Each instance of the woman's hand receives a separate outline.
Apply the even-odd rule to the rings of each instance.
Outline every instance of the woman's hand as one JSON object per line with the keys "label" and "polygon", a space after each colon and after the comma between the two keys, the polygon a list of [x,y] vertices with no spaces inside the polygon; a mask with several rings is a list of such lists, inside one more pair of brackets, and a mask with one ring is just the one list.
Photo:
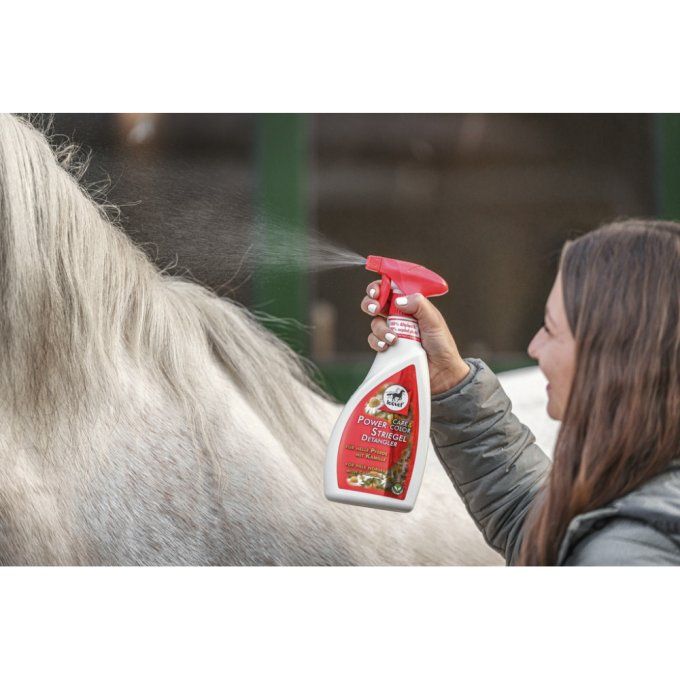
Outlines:
{"label": "woman's hand", "polygon": [[[415,318],[419,325],[422,345],[427,355],[430,375],[431,391],[432,395],[442,393],[461,382],[469,372],[469,367],[460,355],[452,335],[442,315],[430,301],[422,295],[418,293],[408,296],[401,296],[395,301],[399,309]],[[373,281],[367,288],[367,295],[361,302],[361,310],[374,317],[371,323],[372,332],[368,337],[368,342],[372,349],[379,352],[384,351],[400,340],[390,330],[384,317],[377,314],[377,299],[380,293],[380,281]],[[404,299],[405,304],[398,304]]]}

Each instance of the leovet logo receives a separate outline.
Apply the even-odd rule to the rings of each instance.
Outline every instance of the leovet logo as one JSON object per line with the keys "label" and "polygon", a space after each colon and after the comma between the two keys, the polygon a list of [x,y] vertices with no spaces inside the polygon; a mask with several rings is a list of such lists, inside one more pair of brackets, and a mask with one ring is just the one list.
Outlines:
{"label": "leovet logo", "polygon": [[405,410],[408,405],[409,399],[408,391],[402,385],[396,384],[385,389],[383,397],[383,402],[388,409],[395,412]]}

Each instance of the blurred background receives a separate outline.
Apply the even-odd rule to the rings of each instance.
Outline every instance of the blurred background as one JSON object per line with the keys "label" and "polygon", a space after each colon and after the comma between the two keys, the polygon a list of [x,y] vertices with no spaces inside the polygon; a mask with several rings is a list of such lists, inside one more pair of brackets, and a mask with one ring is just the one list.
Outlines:
{"label": "blurred background", "polygon": [[364,377],[373,356],[366,343],[370,321],[358,308],[364,289],[375,276],[359,268],[308,271],[304,266],[288,271],[264,264],[251,271],[243,267],[243,244],[262,235],[253,233],[257,223],[274,238],[299,245],[314,230],[361,255],[376,254],[416,261],[446,277],[451,293],[435,301],[451,326],[464,356],[480,356],[497,371],[531,365],[525,348],[542,321],[544,303],[555,275],[560,248],[565,240],[618,217],[680,217],[680,116],[672,114],[248,114],[57,114],[53,129],[89,149],[92,159],[85,180],[93,184],[109,178],[108,200],[121,208],[120,224],[157,264],[173,274],[190,277],[254,310],[300,322],[270,327],[320,368],[319,381],[338,399],[346,399]]}

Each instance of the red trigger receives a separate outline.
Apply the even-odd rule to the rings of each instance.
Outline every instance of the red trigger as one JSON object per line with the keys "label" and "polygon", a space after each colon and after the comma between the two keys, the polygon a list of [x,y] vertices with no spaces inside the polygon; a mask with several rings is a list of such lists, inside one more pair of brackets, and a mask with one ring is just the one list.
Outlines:
{"label": "red trigger", "polygon": [[378,300],[378,312],[383,311],[390,296],[391,292],[391,282],[390,278],[386,274],[382,274],[380,289],[380,294]]}

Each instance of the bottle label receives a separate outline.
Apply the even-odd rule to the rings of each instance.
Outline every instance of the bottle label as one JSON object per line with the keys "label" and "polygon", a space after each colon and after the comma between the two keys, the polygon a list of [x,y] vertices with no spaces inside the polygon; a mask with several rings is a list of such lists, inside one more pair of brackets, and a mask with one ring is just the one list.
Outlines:
{"label": "bottle label", "polygon": [[364,396],[354,410],[344,429],[340,442],[337,463],[338,484],[339,488],[404,500],[408,489],[417,451],[419,420],[419,406],[415,365],[412,364],[391,376]]}
{"label": "bottle label", "polygon": [[393,315],[388,316],[387,322],[390,329],[399,337],[414,340],[421,342],[418,323],[410,317]]}

